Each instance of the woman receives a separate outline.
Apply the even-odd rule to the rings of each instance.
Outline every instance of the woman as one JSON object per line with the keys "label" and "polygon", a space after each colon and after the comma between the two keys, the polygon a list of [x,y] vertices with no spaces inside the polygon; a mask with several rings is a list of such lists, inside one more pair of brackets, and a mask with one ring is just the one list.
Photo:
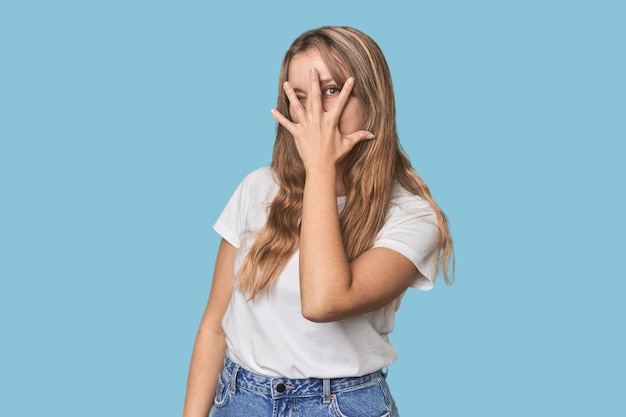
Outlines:
{"label": "woman", "polygon": [[215,416],[398,416],[398,412],[381,370],[396,360],[396,352],[388,338],[401,297],[408,288],[431,289],[440,264],[447,283],[452,244],[446,218],[400,148],[396,131],[394,96],[389,72],[384,56],[375,42],[362,32],[348,27],[324,27],[301,34],[286,52],[280,75],[278,106],[271,111],[278,124],[271,166],[252,171],[241,183],[214,226],[222,238],[216,262],[212,288],[193,351],[184,412],[185,417],[206,416],[212,407]]}

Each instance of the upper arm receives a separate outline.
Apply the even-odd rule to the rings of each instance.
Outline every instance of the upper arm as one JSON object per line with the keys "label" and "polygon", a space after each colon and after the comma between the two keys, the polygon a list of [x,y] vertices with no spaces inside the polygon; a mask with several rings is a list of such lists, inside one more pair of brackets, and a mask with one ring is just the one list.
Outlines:
{"label": "upper arm", "polygon": [[209,299],[201,323],[201,329],[210,330],[219,333],[223,333],[221,322],[225,312],[228,306],[232,295],[234,282],[234,264],[237,253],[237,249],[226,240],[222,238],[217,255]]}
{"label": "upper arm", "polygon": [[396,198],[389,208],[386,221],[379,231],[372,248],[366,251],[350,263],[346,279],[327,279],[328,288],[322,292],[323,296],[308,297],[303,305],[303,315],[313,321],[333,321],[374,311],[387,305],[400,296],[410,287],[426,290],[432,288],[437,268],[439,235],[437,216],[428,203],[419,197],[409,194]]}
{"label": "upper arm", "polygon": [[357,315],[374,311],[385,306],[401,295],[410,285],[419,272],[413,262],[399,252],[383,247],[369,249],[350,264],[351,284],[346,293],[336,293],[337,297],[324,303],[328,308],[323,311],[317,311],[318,315],[306,318],[314,321],[323,322],[334,321]]}

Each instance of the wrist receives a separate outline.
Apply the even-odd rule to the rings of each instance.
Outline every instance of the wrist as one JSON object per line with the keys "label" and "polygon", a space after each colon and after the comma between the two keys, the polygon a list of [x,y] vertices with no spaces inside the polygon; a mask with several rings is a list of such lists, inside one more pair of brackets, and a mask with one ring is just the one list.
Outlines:
{"label": "wrist", "polygon": [[307,178],[311,177],[322,178],[326,178],[326,177],[334,179],[338,170],[334,164],[330,165],[316,164],[309,164],[305,166],[305,171]]}

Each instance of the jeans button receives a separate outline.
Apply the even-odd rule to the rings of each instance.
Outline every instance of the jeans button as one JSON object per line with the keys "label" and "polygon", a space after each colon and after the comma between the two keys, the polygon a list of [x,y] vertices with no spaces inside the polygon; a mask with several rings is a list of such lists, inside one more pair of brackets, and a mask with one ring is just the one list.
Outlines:
{"label": "jeans button", "polygon": [[282,383],[281,383],[276,386],[276,391],[280,393],[284,392],[286,388],[286,386]]}

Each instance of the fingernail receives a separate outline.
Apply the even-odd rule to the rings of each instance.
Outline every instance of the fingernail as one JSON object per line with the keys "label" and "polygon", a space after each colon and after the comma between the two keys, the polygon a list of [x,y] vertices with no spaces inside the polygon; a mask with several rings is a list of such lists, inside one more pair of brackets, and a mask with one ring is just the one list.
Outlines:
{"label": "fingernail", "polygon": [[376,136],[372,133],[369,133],[366,137],[366,139],[374,139],[375,137]]}
{"label": "fingernail", "polygon": [[350,84],[353,84],[354,83],[354,79],[353,77],[349,77],[347,81],[346,82]]}

